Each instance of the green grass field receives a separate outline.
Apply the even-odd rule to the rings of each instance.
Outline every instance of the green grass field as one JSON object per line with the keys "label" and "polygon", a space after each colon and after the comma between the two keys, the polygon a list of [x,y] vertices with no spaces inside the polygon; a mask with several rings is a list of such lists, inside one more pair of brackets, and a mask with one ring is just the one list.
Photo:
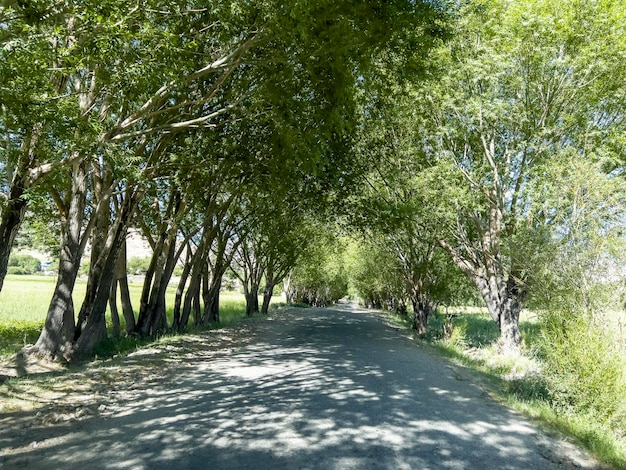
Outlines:
{"label": "green grass field", "polygon": [[[37,339],[45,321],[47,309],[55,286],[56,278],[52,277],[36,275],[31,276],[13,275],[8,275],[5,280],[2,292],[0,292],[0,357],[14,354],[26,344],[33,344]],[[222,292],[220,298],[220,315],[221,325],[227,325],[245,318],[245,300],[243,295],[235,292]],[[132,348],[141,342],[135,338],[124,340],[120,340],[120,344],[109,344],[100,349],[101,354],[109,354]],[[79,308],[86,289],[86,282],[78,280],[73,295],[75,304]],[[134,309],[137,313],[142,288],[142,284],[129,284]],[[167,293],[166,302],[169,308],[168,314],[170,323],[176,288],[170,287]],[[272,302],[280,302],[284,300],[280,297],[275,297]],[[107,310],[107,325],[111,325],[109,312]]]}

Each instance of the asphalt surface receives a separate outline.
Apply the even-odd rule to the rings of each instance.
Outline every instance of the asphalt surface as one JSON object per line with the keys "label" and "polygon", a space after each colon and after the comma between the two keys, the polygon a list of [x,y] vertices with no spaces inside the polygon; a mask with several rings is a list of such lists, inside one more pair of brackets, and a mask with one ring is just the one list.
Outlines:
{"label": "asphalt surface", "polygon": [[[539,469],[564,468],[553,455],[550,439],[518,414],[496,403],[474,383],[470,373],[422,350],[402,332],[388,326],[376,315],[345,307],[339,310],[299,309],[278,320],[256,323],[253,340],[208,360],[188,362],[177,376],[141,391],[130,409],[62,429],[47,445],[30,449],[24,468],[102,469],[513,469]],[[0,461],[0,468],[18,468],[20,460]]]}

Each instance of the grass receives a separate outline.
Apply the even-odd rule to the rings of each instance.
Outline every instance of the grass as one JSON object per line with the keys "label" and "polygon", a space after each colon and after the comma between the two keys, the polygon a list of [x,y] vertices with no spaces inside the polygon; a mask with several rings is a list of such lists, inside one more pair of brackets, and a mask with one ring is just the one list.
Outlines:
{"label": "grass", "polygon": [[[523,312],[519,322],[523,338],[522,355],[514,357],[497,354],[494,344],[499,336],[498,329],[486,312],[473,309],[471,313],[455,309],[453,323],[454,328],[451,338],[443,339],[445,315],[436,313],[429,321],[428,333],[423,340],[441,355],[476,371],[500,401],[551,428],[573,437],[599,460],[612,468],[626,469],[626,436],[621,436],[608,426],[600,424],[596,418],[588,414],[561,409],[551,402],[545,380],[541,372],[541,359],[538,355],[538,345],[541,334],[541,327],[536,317],[530,312]],[[398,326],[411,329],[411,322],[409,316],[391,315],[391,319]]]}
{"label": "grass", "polygon": [[[0,296],[0,357],[5,357],[16,353],[25,345],[35,343],[44,324],[49,302],[54,290],[56,278],[51,276],[31,275],[7,275]],[[220,296],[220,327],[235,323],[245,318],[245,299],[243,295],[235,292],[223,292]],[[123,337],[116,339],[111,338],[98,346],[95,354],[99,357],[106,357],[131,351],[150,343],[155,338]],[[73,296],[75,305],[80,306],[86,290],[86,282],[78,279]],[[142,288],[141,284],[131,284],[129,286],[133,306],[137,311]],[[165,305],[172,306],[174,302],[175,288],[168,288]],[[168,308],[168,323],[172,322],[173,310]],[[107,325],[111,330],[111,318],[107,310]],[[276,297],[271,304],[279,303],[283,298]],[[120,319],[124,328],[123,319],[120,313]]]}

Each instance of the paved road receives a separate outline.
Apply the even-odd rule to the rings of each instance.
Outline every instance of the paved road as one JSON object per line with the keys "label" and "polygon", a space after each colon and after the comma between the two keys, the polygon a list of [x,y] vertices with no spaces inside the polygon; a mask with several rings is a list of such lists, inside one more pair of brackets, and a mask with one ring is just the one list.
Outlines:
{"label": "paved road", "polygon": [[[536,469],[563,468],[548,459],[550,441],[519,415],[495,403],[473,384],[468,373],[426,353],[374,315],[345,308],[341,310],[307,309],[254,325],[254,340],[210,360],[190,361],[167,383],[157,382],[140,393],[132,407],[108,417],[80,423],[79,427],[59,431],[42,449],[32,448],[23,464],[28,468],[203,469]],[[0,468],[12,468],[21,461],[8,458]]]}

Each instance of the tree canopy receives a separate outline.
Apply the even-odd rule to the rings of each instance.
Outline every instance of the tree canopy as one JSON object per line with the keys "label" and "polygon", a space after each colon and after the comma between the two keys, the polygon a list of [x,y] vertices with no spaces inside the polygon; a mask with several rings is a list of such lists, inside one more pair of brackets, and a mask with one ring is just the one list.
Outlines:
{"label": "tree canopy", "polygon": [[[345,266],[353,266],[359,290],[369,303],[413,309],[415,328],[422,333],[435,306],[480,296],[501,332],[501,346],[514,351],[520,345],[519,312],[525,306],[549,302],[545,291],[566,292],[567,281],[598,266],[619,266],[624,188],[624,75],[626,63],[625,11],[614,1],[479,0],[448,2],[396,0],[385,2],[195,2],[67,2],[4,2],[0,10],[0,287],[7,271],[10,251],[21,228],[58,236],[59,273],[46,324],[37,347],[44,355],[72,358],[89,353],[107,334],[104,311],[125,288],[126,239],[129,229],[139,230],[153,250],[136,319],[127,297],[123,302],[128,333],[151,335],[164,329],[219,322],[219,292],[224,276],[238,275],[248,296],[250,314],[268,307],[258,304],[258,292],[291,281],[292,293],[316,303],[326,303],[316,293],[328,288],[330,301],[346,292]],[[89,246],[88,293],[76,309],[71,293]],[[178,283],[173,323],[167,325],[165,290],[175,276]],[[386,273],[379,275],[369,257],[379,258]],[[347,234],[353,234],[352,248],[343,248]]]}

